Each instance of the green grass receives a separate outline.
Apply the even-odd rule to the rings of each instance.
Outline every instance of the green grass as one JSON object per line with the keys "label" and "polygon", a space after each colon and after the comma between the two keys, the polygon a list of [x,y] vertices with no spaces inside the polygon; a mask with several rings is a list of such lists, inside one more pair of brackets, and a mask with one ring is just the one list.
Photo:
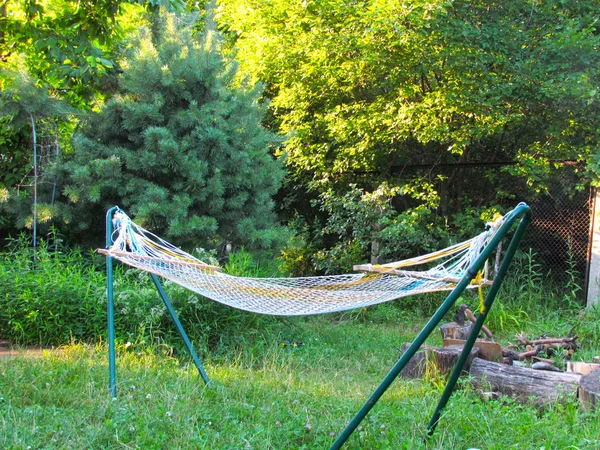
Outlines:
{"label": "green grass", "polygon": [[[21,358],[0,361],[0,448],[106,448],[291,449],[327,449],[398,358],[400,344],[412,339],[423,323],[422,319],[401,319],[397,322],[369,323],[350,316],[324,317],[291,320],[287,335],[266,335],[261,345],[239,346],[205,359],[205,366],[213,381],[210,387],[205,387],[195,368],[186,357],[172,357],[168,347],[118,346],[118,400],[112,401],[108,393],[106,351],[104,346],[71,345],[37,358]],[[575,402],[551,406],[542,411],[507,400],[481,401],[465,379],[452,398],[432,439],[425,444],[425,427],[441,393],[439,384],[418,380],[397,380],[363,422],[344,448],[351,449],[566,449],[591,449],[600,447],[600,413],[584,414]],[[294,342],[301,346],[286,345]]]}

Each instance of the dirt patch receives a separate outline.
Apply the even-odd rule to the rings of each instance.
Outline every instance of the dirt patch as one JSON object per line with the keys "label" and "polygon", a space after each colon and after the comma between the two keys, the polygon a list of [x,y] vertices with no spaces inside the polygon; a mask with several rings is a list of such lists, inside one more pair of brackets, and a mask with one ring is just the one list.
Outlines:
{"label": "dirt patch", "polygon": [[0,338],[0,359],[12,359],[18,357],[38,357],[43,355],[44,350],[49,350],[44,348],[37,346],[20,347],[11,345],[9,341]]}

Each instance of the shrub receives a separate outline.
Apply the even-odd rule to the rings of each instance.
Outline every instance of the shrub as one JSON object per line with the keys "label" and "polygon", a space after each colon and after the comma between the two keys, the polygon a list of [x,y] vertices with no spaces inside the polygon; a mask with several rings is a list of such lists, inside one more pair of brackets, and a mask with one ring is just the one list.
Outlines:
{"label": "shrub", "polygon": [[[107,337],[106,276],[94,262],[94,257],[78,251],[61,249],[60,240],[54,232],[48,240],[42,240],[36,250],[32,249],[29,240],[23,235],[10,241],[7,252],[0,254],[0,323],[1,337],[22,345],[60,345],[75,341],[96,341]],[[266,329],[273,331],[284,322],[278,319],[244,312],[210,301],[171,282],[164,282],[165,289],[190,339],[201,346],[215,350],[225,346],[245,345],[262,337]],[[179,348],[181,341],[168,313],[147,273],[116,264],[114,278],[116,339],[156,345],[165,344]],[[245,252],[231,255],[227,268],[239,275],[264,275],[252,256]]]}
{"label": "shrub", "polygon": [[58,245],[60,241],[54,234],[49,241],[41,240],[37,249],[31,249],[27,238],[23,235],[9,242],[8,251],[0,255],[0,327],[3,337],[18,343],[52,345],[62,344],[72,340],[87,339],[93,336],[101,336],[105,333],[106,325],[104,276],[96,270],[90,259],[79,251],[62,251]]}

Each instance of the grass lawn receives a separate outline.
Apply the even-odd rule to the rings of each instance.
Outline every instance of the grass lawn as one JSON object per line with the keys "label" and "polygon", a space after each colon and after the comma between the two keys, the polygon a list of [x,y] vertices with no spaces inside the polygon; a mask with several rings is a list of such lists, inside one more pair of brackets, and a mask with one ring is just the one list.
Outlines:
{"label": "grass lawn", "polygon": [[[256,344],[229,350],[217,356],[204,356],[203,361],[212,381],[211,387],[205,387],[195,368],[186,357],[172,358],[167,347],[150,349],[140,345],[119,345],[117,361],[118,401],[111,400],[108,391],[106,346],[72,345],[40,356],[0,360],[0,449],[85,448],[131,448],[154,449],[178,448],[211,449],[327,449],[398,358],[400,344],[413,338],[423,321],[416,320],[393,323],[361,323],[357,320],[335,321],[328,317],[293,320],[288,336],[267,335]],[[583,413],[574,401],[563,405],[551,405],[543,411],[507,400],[481,401],[465,379],[452,398],[432,439],[425,441],[425,428],[443,388],[442,380],[395,381],[344,447],[348,449],[587,449],[600,448],[600,413]]]}

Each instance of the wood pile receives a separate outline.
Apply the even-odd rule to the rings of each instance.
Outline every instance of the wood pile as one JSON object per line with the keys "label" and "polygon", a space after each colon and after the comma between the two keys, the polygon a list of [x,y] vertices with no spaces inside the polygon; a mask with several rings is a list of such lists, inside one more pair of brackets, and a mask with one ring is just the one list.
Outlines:
{"label": "wood pile", "polygon": [[[516,335],[514,341],[505,347],[493,341],[493,335],[489,329],[482,329],[482,336],[476,340],[470,355],[463,369],[471,378],[472,385],[486,398],[509,397],[523,403],[531,403],[540,406],[550,403],[567,401],[578,398],[582,407],[587,410],[599,409],[600,399],[600,359],[591,363],[569,361],[579,346],[578,336],[572,335],[573,329],[564,337],[553,337],[545,335],[532,339],[523,334]],[[404,378],[421,378],[433,375],[437,376],[450,374],[470,333],[475,317],[465,304],[461,306],[453,321],[440,326],[443,348],[426,346],[416,353],[400,374]],[[405,343],[401,351],[405,351],[411,343]]]}

